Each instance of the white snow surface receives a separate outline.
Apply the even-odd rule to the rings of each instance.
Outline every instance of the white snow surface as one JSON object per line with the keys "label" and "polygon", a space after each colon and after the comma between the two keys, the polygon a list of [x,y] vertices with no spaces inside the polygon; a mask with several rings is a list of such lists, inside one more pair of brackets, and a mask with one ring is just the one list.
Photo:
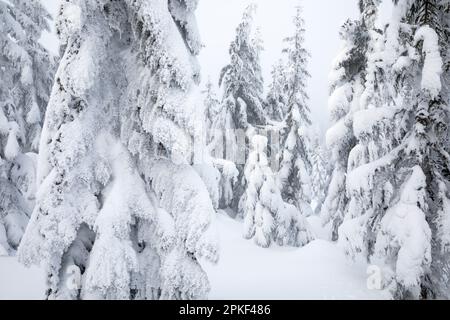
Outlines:
{"label": "white snow surface", "polygon": [[0,300],[14,300],[18,299],[33,300],[41,300],[45,298],[45,289],[46,291],[45,283],[46,281],[44,271],[36,267],[27,268],[20,264],[15,257],[0,256]]}
{"label": "white snow surface", "polygon": [[[220,249],[221,255],[219,263],[215,265],[206,262],[202,263],[208,274],[212,289],[208,298],[221,300],[232,299],[242,300],[247,299],[318,299],[322,300],[347,299],[390,299],[389,294],[384,291],[375,291],[367,289],[367,266],[363,264],[356,264],[348,260],[341,249],[334,243],[323,240],[316,240],[302,248],[294,248],[273,246],[267,249],[258,247],[250,240],[245,240],[242,236],[243,227],[242,222],[231,219],[224,213],[219,213],[216,221],[220,236]],[[14,257],[0,257],[0,300],[9,299],[43,299],[45,290],[45,279],[44,272],[36,267],[28,269],[19,264]],[[318,229],[320,224],[314,222],[315,217],[309,217],[318,237],[322,231]]]}
{"label": "white snow surface", "polygon": [[[219,214],[217,221],[220,234],[220,262],[216,265],[204,264],[210,280],[212,289],[209,298],[221,300],[232,299],[242,300],[251,299],[285,299],[289,300],[318,299],[322,300],[347,299],[389,299],[390,295],[383,291],[371,291],[366,287],[367,273],[367,266],[362,264],[355,264],[347,259],[339,247],[334,243],[323,240],[316,240],[301,248],[294,248],[273,246],[267,249],[257,247],[252,241],[243,239],[242,235],[243,227],[241,222],[234,220],[223,214]],[[320,234],[320,230],[315,230],[316,234]]]}

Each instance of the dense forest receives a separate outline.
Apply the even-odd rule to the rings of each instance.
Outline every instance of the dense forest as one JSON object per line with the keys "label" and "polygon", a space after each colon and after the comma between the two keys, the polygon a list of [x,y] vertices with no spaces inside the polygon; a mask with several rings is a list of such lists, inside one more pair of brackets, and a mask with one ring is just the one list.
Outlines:
{"label": "dense forest", "polygon": [[[197,0],[63,0],[54,19],[40,0],[0,0],[0,256],[12,256],[25,266],[39,265],[46,273],[46,299],[208,299],[212,282],[205,264],[220,264],[222,252],[219,234],[226,232],[217,221],[225,216],[239,226],[242,241],[262,250],[305,250],[323,240],[333,244],[351,261],[380,268],[379,289],[394,299],[449,299],[450,295],[450,17],[450,0],[393,0],[390,20],[384,25],[377,24],[381,0],[355,0],[360,16],[346,21],[339,31],[342,50],[336,55],[329,78],[328,105],[330,124],[324,139],[311,117],[312,104],[308,94],[310,52],[305,43],[306,23],[301,5],[292,10],[292,33],[284,35],[278,61],[271,68],[271,78],[264,78],[261,59],[264,43],[254,19],[258,6],[247,6],[228,49],[229,63],[223,66],[218,79],[202,82],[202,67],[197,59],[204,46],[196,20]],[[49,31],[54,24],[60,47],[59,55],[52,54],[40,41],[42,34]],[[75,273],[79,277],[77,286],[66,285]]]}

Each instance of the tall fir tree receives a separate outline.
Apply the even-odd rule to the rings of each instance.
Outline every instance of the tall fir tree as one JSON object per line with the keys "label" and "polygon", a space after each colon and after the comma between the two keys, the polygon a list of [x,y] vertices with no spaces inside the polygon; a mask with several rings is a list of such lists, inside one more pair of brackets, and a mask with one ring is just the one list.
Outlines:
{"label": "tall fir tree", "polygon": [[206,136],[206,142],[208,145],[212,143],[215,136],[213,124],[218,116],[221,110],[221,104],[219,99],[217,95],[213,84],[209,79],[207,83],[206,83],[204,91],[202,92],[204,96],[203,98],[205,111],[205,118],[206,122],[205,126]]}
{"label": "tall fir tree", "polygon": [[352,178],[359,179],[356,175],[358,168],[382,157],[394,147],[391,140],[394,122],[389,118],[393,115],[391,111],[394,103],[387,95],[387,85],[383,68],[384,32],[376,28],[375,23],[378,12],[378,3],[371,1],[360,1],[364,24],[368,33],[367,49],[365,53],[366,63],[364,74],[363,88],[357,102],[359,107],[352,115],[352,128],[355,139],[355,145],[349,153],[347,160],[347,185],[346,194],[349,200],[344,217],[344,222],[340,231],[340,239],[344,246],[347,253],[351,255],[355,252],[373,250],[373,239],[372,244],[366,243],[366,247],[363,248],[362,234],[370,230],[369,223],[363,227],[365,219],[369,220],[374,212],[379,212],[386,206],[385,199],[391,196],[393,186],[388,183],[373,191],[370,196],[364,189],[352,189],[353,183]]}
{"label": "tall fir tree", "polygon": [[281,58],[272,68],[271,75],[272,79],[269,86],[269,90],[266,99],[266,104],[265,109],[268,116],[271,120],[278,121],[283,121],[285,118],[288,111],[288,82],[287,67],[285,61]]}
{"label": "tall fir tree", "polygon": [[[448,163],[449,141],[448,123],[449,115],[449,80],[445,65],[449,58],[449,2],[441,0],[415,0],[417,1],[396,2],[393,11],[393,20],[387,31],[385,57],[388,79],[398,110],[405,120],[397,127],[395,135],[400,143],[396,149],[386,156],[392,158],[389,165],[395,167],[395,188],[401,192],[400,196],[394,197],[381,221],[375,244],[374,260],[385,268],[385,283],[398,298],[420,298],[424,299],[449,298],[450,277],[450,262],[448,237],[450,216],[448,190],[450,179]],[[414,187],[413,191],[407,191]]]}
{"label": "tall fir tree", "polygon": [[448,165],[448,111],[449,91],[448,72],[445,68],[448,59],[449,1],[431,0],[394,1],[392,18],[384,34],[374,29],[371,33],[367,58],[367,73],[364,92],[360,100],[361,109],[354,117],[353,129],[358,142],[350,154],[347,192],[351,198],[345,222],[340,229],[340,239],[350,256],[361,256],[382,268],[384,286],[391,291],[395,298],[410,299],[448,298],[449,286],[449,267],[448,236],[450,211],[448,205],[449,170]]}
{"label": "tall fir tree", "polygon": [[263,105],[262,95],[264,90],[262,72],[260,64],[260,54],[262,50],[262,44],[257,30],[253,31],[253,16],[257,8],[255,4],[251,4],[245,9],[241,23],[237,26],[235,39],[231,44],[229,49],[230,59],[230,63],[222,69],[219,81],[219,85],[223,87],[224,95],[223,99],[225,104],[234,106],[228,111],[234,116],[234,120],[237,129],[247,129],[251,126],[260,125],[264,125],[266,121]]}
{"label": "tall fir tree", "polygon": [[322,208],[323,202],[326,196],[330,178],[330,166],[328,161],[329,157],[329,153],[325,146],[321,144],[320,139],[320,134],[318,130],[314,130],[312,134],[311,145],[311,161],[312,165],[311,172],[311,179],[312,187],[311,185],[312,196],[315,206],[314,210],[315,214],[319,215]]}
{"label": "tall fir tree", "polygon": [[326,135],[326,142],[331,154],[331,164],[333,168],[327,194],[321,212],[322,223],[328,228],[331,240],[337,240],[339,227],[342,223],[349,204],[349,200],[346,190],[346,178],[349,154],[356,144],[356,140],[353,131],[353,114],[359,110],[359,99],[364,90],[365,72],[367,61],[367,53],[369,38],[367,23],[367,15],[370,11],[366,8],[376,9],[375,1],[360,1],[360,19],[353,21],[349,20],[341,27],[340,36],[344,43],[342,51],[335,60],[333,70],[330,74],[331,92],[329,103],[330,120],[332,124]]}
{"label": "tall fir tree", "polygon": [[309,119],[309,109],[307,104],[306,81],[309,75],[306,69],[308,53],[304,47],[304,22],[301,16],[301,10],[299,7],[294,20],[295,34],[285,40],[288,46],[284,51],[287,57],[285,76],[285,94],[288,112],[283,140],[283,145],[280,171],[275,176],[269,165],[267,156],[268,138],[256,135],[252,140],[254,149],[250,155],[245,170],[245,179],[248,183],[242,198],[245,230],[244,234],[246,238],[254,238],[256,244],[267,248],[273,241],[279,245],[302,246],[310,242],[313,238],[306,216],[312,213],[310,205],[311,185],[309,178],[311,171],[311,147],[309,139],[309,127],[311,123]]}
{"label": "tall fir tree", "polygon": [[0,162],[0,254],[13,254],[18,247],[26,227],[34,205],[36,176],[36,158],[35,154],[38,150],[42,124],[53,80],[54,60],[47,50],[39,43],[42,33],[49,30],[48,20],[52,19],[39,0],[12,0],[8,1],[0,0]]}
{"label": "tall fir tree", "polygon": [[291,37],[286,38],[287,48],[283,50],[287,57],[286,71],[287,77],[286,88],[287,96],[287,109],[288,111],[281,139],[282,147],[280,161],[280,169],[278,173],[279,184],[284,201],[299,208],[302,214],[309,216],[312,212],[310,205],[311,201],[311,183],[310,176],[312,168],[312,155],[310,135],[310,110],[308,104],[308,96],[306,91],[307,85],[307,81],[310,76],[307,70],[307,66],[309,55],[304,46],[305,36],[305,32],[304,21],[302,15],[302,9],[298,7],[294,20],[295,34]]}
{"label": "tall fir tree", "polygon": [[204,122],[204,111],[199,96],[200,73],[196,59],[201,47],[195,20],[196,0],[135,0],[107,1],[70,0],[61,3],[57,24],[63,54],[45,121],[40,155],[37,204],[19,250],[19,259],[27,265],[40,264],[45,268],[48,278],[48,297],[60,299],[206,299],[209,289],[208,279],[199,262],[201,257],[213,262],[219,257],[211,223],[215,213],[207,188],[193,166],[196,161],[196,142],[202,141],[202,129],[196,124]]}
{"label": "tall fir tree", "polygon": [[245,160],[249,152],[249,137],[254,131],[255,127],[263,125],[267,122],[262,95],[264,90],[262,73],[260,63],[260,55],[262,48],[261,40],[252,28],[253,16],[257,6],[253,4],[246,8],[241,22],[236,29],[236,36],[229,49],[230,63],[222,69],[219,84],[223,89],[222,109],[213,125],[213,130],[220,136],[215,138],[216,144],[212,146],[212,152],[216,155],[222,151],[224,159],[234,162],[239,173],[233,193],[233,200],[231,206],[236,212],[240,210],[239,203],[244,193],[246,183],[244,175]]}

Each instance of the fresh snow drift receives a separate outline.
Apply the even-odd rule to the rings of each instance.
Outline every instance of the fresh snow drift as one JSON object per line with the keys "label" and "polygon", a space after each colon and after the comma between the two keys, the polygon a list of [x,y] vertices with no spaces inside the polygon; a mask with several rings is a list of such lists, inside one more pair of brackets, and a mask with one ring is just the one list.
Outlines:
{"label": "fresh snow drift", "polygon": [[46,276],[43,270],[36,267],[28,268],[24,267],[22,264],[18,263],[15,257],[0,256],[0,300],[15,300],[19,299],[32,300],[43,300],[45,297],[45,293],[46,287],[45,282]]}
{"label": "fresh snow drift", "polygon": [[261,248],[254,245],[253,241],[242,239],[242,223],[230,218],[223,212],[218,215],[217,221],[220,238],[221,259],[217,265],[204,264],[204,268],[208,274],[212,288],[209,298],[222,300],[233,299],[243,300],[252,299],[382,299],[390,299],[390,295],[384,291],[372,291],[367,288],[367,266],[363,264],[354,264],[346,258],[343,252],[336,244],[323,240],[316,240],[301,248],[272,246],[268,249]]}

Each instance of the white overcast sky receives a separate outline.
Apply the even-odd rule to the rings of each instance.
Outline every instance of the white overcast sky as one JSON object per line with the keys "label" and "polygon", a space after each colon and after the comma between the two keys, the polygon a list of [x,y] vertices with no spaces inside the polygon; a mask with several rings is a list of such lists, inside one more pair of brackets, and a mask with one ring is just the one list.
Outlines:
{"label": "white overcast sky", "polygon": [[[200,32],[205,46],[200,57],[204,81],[209,78],[216,84],[221,68],[229,62],[228,49],[230,43],[234,37],[236,27],[240,21],[244,9],[250,2],[258,3],[255,25],[260,27],[265,49],[262,56],[262,64],[266,84],[270,83],[270,73],[271,67],[280,57],[283,46],[282,39],[291,34],[293,29],[292,20],[297,4],[303,6],[307,32],[306,37],[306,46],[312,56],[309,67],[312,78],[309,83],[308,90],[311,98],[310,105],[312,112],[312,120],[324,133],[328,126],[327,100],[328,96],[328,75],[334,58],[339,51],[341,45],[338,35],[340,25],[348,18],[355,18],[358,13],[356,0],[200,0],[197,15]],[[43,41],[53,52],[57,52],[58,43],[55,35],[45,35]],[[42,0],[54,16],[57,10],[59,1],[53,0]],[[382,16],[387,18],[388,5],[382,5]]]}

